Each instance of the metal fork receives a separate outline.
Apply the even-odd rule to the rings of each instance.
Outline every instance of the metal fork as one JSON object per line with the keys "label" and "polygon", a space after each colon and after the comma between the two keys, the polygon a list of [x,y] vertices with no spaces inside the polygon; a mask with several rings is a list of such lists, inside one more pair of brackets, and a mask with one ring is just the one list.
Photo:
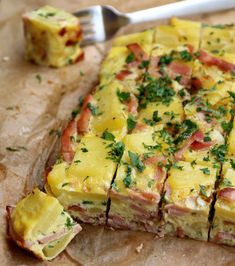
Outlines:
{"label": "metal fork", "polygon": [[107,40],[111,38],[120,28],[128,24],[133,24],[146,22],[163,19],[167,19],[173,16],[179,16],[177,17],[192,15],[194,14],[207,13],[229,9],[234,8],[235,6],[235,0],[186,0],[178,2],[156,7],[131,13],[122,13],[117,10],[111,6],[94,6],[78,11],[73,14],[80,18],[81,25],[83,29],[84,35],[82,43],[83,46],[86,45]]}

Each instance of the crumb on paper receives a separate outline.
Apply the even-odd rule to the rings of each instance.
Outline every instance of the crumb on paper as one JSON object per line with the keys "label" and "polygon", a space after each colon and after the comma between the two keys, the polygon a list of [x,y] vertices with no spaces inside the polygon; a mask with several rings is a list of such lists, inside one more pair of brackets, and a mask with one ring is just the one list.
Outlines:
{"label": "crumb on paper", "polygon": [[142,242],[140,245],[136,247],[136,252],[139,254],[143,248],[144,244]]}
{"label": "crumb on paper", "polygon": [[7,62],[11,59],[7,56],[4,56],[2,59],[2,61]]}

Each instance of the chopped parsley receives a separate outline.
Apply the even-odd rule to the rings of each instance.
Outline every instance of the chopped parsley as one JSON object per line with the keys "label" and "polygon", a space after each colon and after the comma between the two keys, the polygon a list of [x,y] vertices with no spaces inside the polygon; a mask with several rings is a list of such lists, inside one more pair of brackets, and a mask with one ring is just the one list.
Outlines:
{"label": "chopped parsley", "polygon": [[73,226],[74,225],[72,219],[71,219],[68,217],[67,217],[65,225],[68,229],[71,229]]}
{"label": "chopped parsley", "polygon": [[176,163],[178,162],[174,162],[172,165],[173,168],[176,169],[183,171],[181,170],[183,170],[183,166],[180,166]]}
{"label": "chopped parsley", "polygon": [[147,125],[152,126],[156,125],[156,123],[161,121],[162,119],[162,118],[158,116],[158,111],[154,111],[152,116],[152,120],[150,119],[144,118],[144,121]]}
{"label": "chopped parsley", "polygon": [[64,183],[63,183],[61,187],[63,188],[64,187],[68,185],[70,185],[70,183],[68,182]]}
{"label": "chopped parsley", "polygon": [[211,137],[209,136],[205,136],[203,140],[205,141],[203,142],[207,142],[211,141]]}
{"label": "chopped parsley", "polygon": [[114,141],[115,140],[115,136],[111,133],[106,130],[105,130],[102,135],[102,138],[109,141]]}
{"label": "chopped parsley", "polygon": [[132,53],[128,54],[128,55],[125,60],[126,63],[128,64],[134,61],[135,59],[135,57],[133,53]]}
{"label": "chopped parsley", "polygon": [[111,186],[112,189],[118,192],[120,191],[118,187],[116,182],[113,182],[113,184]]}
{"label": "chopped parsley", "polygon": [[221,124],[221,126],[225,132],[226,133],[228,134],[232,129],[233,125],[232,122],[230,122],[222,121]]}
{"label": "chopped parsley", "polygon": [[216,145],[212,148],[211,152],[213,156],[214,156],[217,161],[221,163],[225,161],[225,157],[227,150],[227,146],[224,144],[220,145]]}
{"label": "chopped parsley", "polygon": [[224,186],[229,187],[233,187],[233,185],[231,181],[229,179],[225,178],[224,178],[221,184]]}
{"label": "chopped parsley", "polygon": [[145,149],[149,151],[157,150],[161,150],[162,149],[162,145],[159,143],[158,143],[155,145],[148,145],[144,143],[142,143]]}
{"label": "chopped parsley", "polygon": [[89,151],[88,150],[87,148],[81,148],[81,151],[85,153]]}
{"label": "chopped parsley", "polygon": [[143,60],[139,66],[140,69],[143,69],[148,67],[149,65],[149,61],[147,60]]}
{"label": "chopped parsley", "polygon": [[192,55],[186,50],[179,52],[181,59],[185,61],[191,61],[192,59]]}
{"label": "chopped parsley", "polygon": [[130,165],[127,165],[126,177],[123,179],[123,184],[124,182],[125,187],[130,188],[132,184],[133,181],[132,180],[131,173],[132,175],[132,169]]}
{"label": "chopped parsley", "polygon": [[128,151],[128,154],[131,161],[131,163],[139,172],[143,172],[145,168],[145,166],[141,160],[140,161],[140,156],[130,151]]}
{"label": "chopped parsley", "polygon": [[99,114],[97,107],[96,107],[90,103],[89,104],[88,102],[87,107],[91,112],[93,116],[97,116],[102,114],[100,112]]}
{"label": "chopped parsley", "polygon": [[113,160],[115,162],[119,163],[123,154],[125,146],[124,145],[122,142],[118,142],[114,143],[110,146],[108,146],[112,148],[111,149],[108,153],[108,155],[107,159]]}
{"label": "chopped parsley", "polygon": [[83,200],[82,203],[87,205],[91,205],[95,203],[93,201]]}
{"label": "chopped parsley", "polygon": [[207,168],[201,168],[200,170],[204,173],[202,174],[209,175],[210,175],[210,170]]}
{"label": "chopped parsley", "polygon": [[228,91],[229,95],[232,99],[235,104],[235,93],[231,91]]}
{"label": "chopped parsley", "polygon": [[182,127],[183,130],[184,131],[180,133],[175,140],[175,144],[178,144],[182,142],[188,138],[194,133],[198,130],[198,126],[193,122],[192,121],[187,119],[187,120],[184,121],[181,127]]}
{"label": "chopped parsley", "polygon": [[149,180],[147,185],[150,189],[152,187],[155,182],[155,179],[151,179],[152,180]]}
{"label": "chopped parsley", "polygon": [[197,165],[196,159],[195,161],[194,159],[191,163],[191,165],[193,168],[196,164]]}
{"label": "chopped parsley", "polygon": [[117,93],[117,95],[120,102],[122,103],[126,101],[130,100],[130,93],[128,92],[123,92],[125,91],[121,92],[118,88]]}
{"label": "chopped parsley", "polygon": [[186,96],[185,88],[184,90],[183,88],[178,91],[178,95],[182,98]]}
{"label": "chopped parsley", "polygon": [[172,82],[169,78],[165,77],[161,77],[158,79],[156,79],[150,76],[151,75],[146,75],[146,82],[139,87],[138,89],[140,93],[139,93],[138,97],[140,104],[140,108],[145,108],[149,102],[159,102],[163,104],[168,106],[171,101],[172,101],[174,96],[175,96],[175,92],[170,86]]}
{"label": "chopped parsley", "polygon": [[206,191],[206,186],[202,185],[198,185],[200,186],[200,194],[205,197],[207,198],[208,197]]}
{"label": "chopped parsley", "polygon": [[173,56],[171,55],[163,55],[165,56],[161,56],[160,59],[159,63],[162,64],[166,65],[170,64],[173,60]]}
{"label": "chopped parsley", "polygon": [[233,170],[234,169],[235,171],[235,161],[231,159],[230,160],[230,164]]}
{"label": "chopped parsley", "polygon": [[77,164],[81,162],[81,160],[75,160],[74,163]]}
{"label": "chopped parsley", "polygon": [[136,121],[132,115],[129,115],[127,119],[127,126],[128,132],[132,131],[135,127],[137,122]]}

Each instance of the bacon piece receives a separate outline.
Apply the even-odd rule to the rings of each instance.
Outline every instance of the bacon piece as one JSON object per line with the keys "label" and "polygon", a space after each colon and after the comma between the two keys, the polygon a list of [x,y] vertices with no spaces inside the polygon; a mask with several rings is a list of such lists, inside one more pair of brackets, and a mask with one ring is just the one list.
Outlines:
{"label": "bacon piece", "polygon": [[[39,244],[46,244],[54,241],[60,238],[68,233],[68,229],[64,228],[63,229],[53,234],[46,236],[39,240],[38,241]],[[72,227],[73,232],[77,234],[78,233],[82,230],[81,226],[78,224],[77,224]]]}
{"label": "bacon piece", "polygon": [[149,74],[153,77],[158,78],[162,77],[161,76],[159,72],[158,71],[158,66],[160,58],[161,57],[154,56],[152,58],[151,56],[150,63],[148,69]]}
{"label": "bacon piece", "polygon": [[215,141],[201,142],[196,141],[194,142],[190,145],[190,147],[191,149],[196,151],[201,150],[207,149],[216,143],[213,142]]}
{"label": "bacon piece", "polygon": [[138,102],[136,97],[132,94],[131,93],[130,98],[126,103],[128,112],[132,114],[133,115],[137,115]]}
{"label": "bacon piece", "polygon": [[167,211],[169,215],[176,216],[183,216],[191,212],[190,211],[190,210],[186,208],[180,207],[176,205],[172,204],[167,204],[165,207],[165,208]]}
{"label": "bacon piece", "polygon": [[221,70],[226,72],[229,71],[234,71],[235,69],[235,65],[224,60],[220,58],[214,57],[203,50],[200,50],[200,52],[198,58],[199,60],[208,66],[216,66]]}
{"label": "bacon piece", "polygon": [[78,133],[82,133],[82,134],[88,131],[89,123],[90,119],[92,114],[90,109],[88,107],[88,103],[92,103],[91,102],[93,98],[91,94],[88,94],[85,98],[83,102],[83,103],[80,114],[79,118],[77,122],[77,129]]}
{"label": "bacon piece", "polygon": [[84,212],[85,211],[81,206],[77,205],[72,205],[68,207],[68,211],[69,210],[77,212]]}
{"label": "bacon piece", "polygon": [[127,47],[134,55],[136,60],[140,62],[148,60],[148,56],[147,54],[138,43],[134,43],[127,45]]}
{"label": "bacon piece", "polygon": [[167,162],[167,158],[166,157],[162,155],[163,156],[152,156],[145,159],[144,160],[144,164],[147,165],[156,164],[162,162],[160,163],[165,163]]}
{"label": "bacon piece", "polygon": [[67,162],[71,162],[74,156],[74,152],[75,153],[73,149],[72,144],[71,136],[73,136],[77,131],[76,126],[76,122],[74,118],[68,125],[63,132],[61,139],[61,152],[65,161]]}
{"label": "bacon piece", "polygon": [[121,70],[120,72],[116,74],[116,79],[123,81],[125,78],[131,74],[132,74],[132,72],[128,70]]}
{"label": "bacon piece", "polygon": [[130,194],[130,198],[133,200],[140,202],[142,202],[142,204],[154,204],[158,203],[160,199],[160,195],[155,194],[146,192],[141,192],[128,189]]}
{"label": "bacon piece", "polygon": [[146,124],[138,123],[137,123],[133,131],[133,133],[137,132],[141,132],[145,131],[148,127]]}
{"label": "bacon piece", "polygon": [[175,79],[177,76],[181,76],[181,78],[179,82],[182,85],[189,85],[189,84],[191,80],[192,69],[186,64],[182,62],[173,61],[167,66],[168,74],[171,79]]}
{"label": "bacon piece", "polygon": [[193,45],[189,44],[186,45],[189,51],[189,53],[193,54],[194,53],[194,49]]}
{"label": "bacon piece", "polygon": [[224,188],[220,190],[219,190],[218,194],[218,198],[226,200],[230,202],[235,202],[235,188],[229,187],[225,188]]}
{"label": "bacon piece", "polygon": [[189,148],[193,149],[194,150],[202,150],[207,149],[213,145],[214,143],[213,141],[205,142],[204,141],[204,135],[202,131],[198,130],[192,136],[186,140],[184,144],[179,151],[175,154],[175,158],[176,160],[180,160],[182,157],[185,151]]}
{"label": "bacon piece", "polygon": [[194,76],[191,80],[191,84],[190,93],[194,94],[198,92],[203,86],[201,80],[195,77]]}

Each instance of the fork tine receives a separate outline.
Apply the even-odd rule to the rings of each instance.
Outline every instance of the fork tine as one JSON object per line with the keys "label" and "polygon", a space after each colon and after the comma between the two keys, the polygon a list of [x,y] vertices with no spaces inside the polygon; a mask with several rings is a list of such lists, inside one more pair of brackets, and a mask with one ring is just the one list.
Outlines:
{"label": "fork tine", "polygon": [[82,17],[91,15],[93,13],[88,9],[82,9],[84,10],[80,10],[74,13],[73,14],[78,17]]}

